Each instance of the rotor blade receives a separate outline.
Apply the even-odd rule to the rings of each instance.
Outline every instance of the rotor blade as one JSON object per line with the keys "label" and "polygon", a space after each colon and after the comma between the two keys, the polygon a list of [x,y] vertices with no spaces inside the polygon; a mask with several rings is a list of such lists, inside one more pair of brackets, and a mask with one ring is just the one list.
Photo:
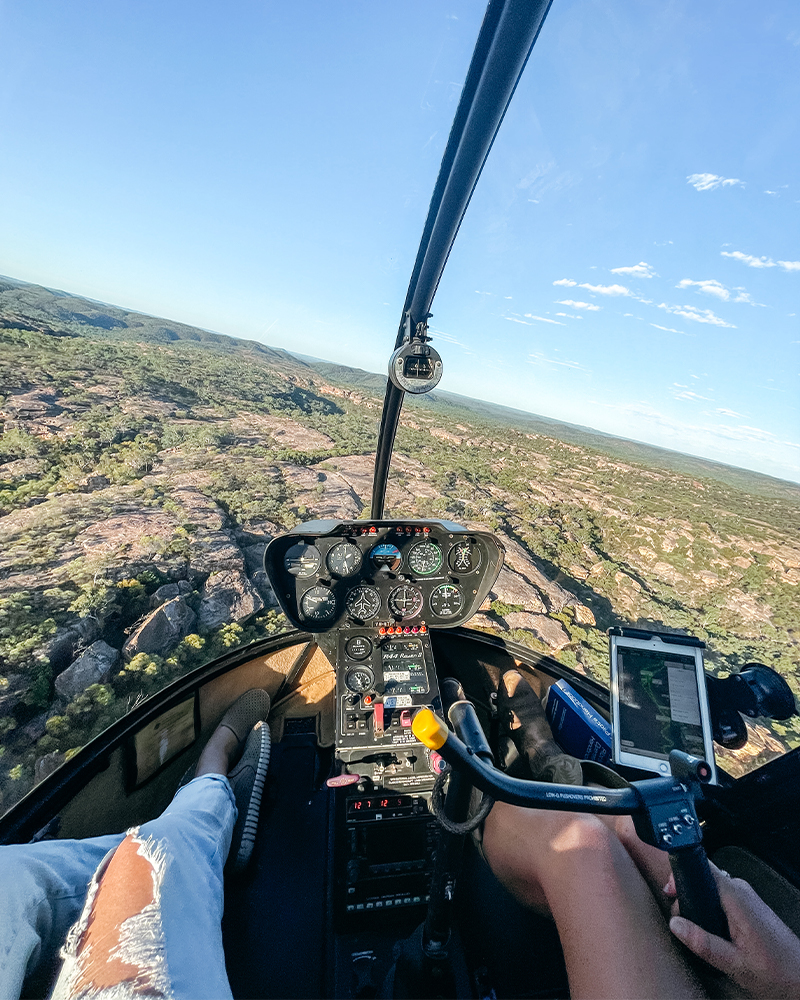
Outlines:
{"label": "rotor blade", "polygon": [[[484,164],[552,1],[548,0],[490,0],[481,28],[436,182],[406,298],[395,348],[403,343],[406,314],[410,313],[412,326],[427,317],[446,262]],[[371,513],[373,520],[382,518],[391,455],[404,393],[388,381],[377,447]]]}

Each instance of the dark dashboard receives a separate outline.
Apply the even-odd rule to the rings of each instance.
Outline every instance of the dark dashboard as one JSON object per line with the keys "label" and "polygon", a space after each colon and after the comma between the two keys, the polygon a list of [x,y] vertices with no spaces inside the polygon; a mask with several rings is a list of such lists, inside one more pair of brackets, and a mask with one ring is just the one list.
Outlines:
{"label": "dark dashboard", "polygon": [[454,523],[436,520],[372,521],[345,522],[329,520],[304,523],[271,543],[265,556],[265,565],[281,608],[294,626],[316,633],[342,627],[369,627],[395,634],[399,627],[404,634],[416,634],[430,627],[451,627],[465,623],[476,611],[488,593],[502,565],[503,550],[491,533],[470,531]]}

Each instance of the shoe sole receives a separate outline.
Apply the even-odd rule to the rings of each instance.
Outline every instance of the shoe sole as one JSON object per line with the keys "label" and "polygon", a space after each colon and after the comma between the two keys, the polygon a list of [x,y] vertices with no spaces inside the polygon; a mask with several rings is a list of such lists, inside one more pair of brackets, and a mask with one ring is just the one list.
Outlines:
{"label": "shoe sole", "polygon": [[240,843],[236,859],[231,870],[233,874],[241,872],[249,863],[255,843],[257,833],[261,802],[269,764],[271,747],[270,730],[265,721],[260,728],[261,737],[259,751],[259,756],[256,772],[245,819]]}

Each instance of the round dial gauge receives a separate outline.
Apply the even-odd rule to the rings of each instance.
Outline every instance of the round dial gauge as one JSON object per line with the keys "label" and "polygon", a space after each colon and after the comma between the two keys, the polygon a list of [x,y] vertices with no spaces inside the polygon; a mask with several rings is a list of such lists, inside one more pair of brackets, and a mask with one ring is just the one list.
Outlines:
{"label": "round dial gauge", "polygon": [[393,590],[389,595],[388,604],[390,613],[399,618],[409,618],[418,614],[423,604],[423,594],[418,588],[408,585],[403,585]]}
{"label": "round dial gauge", "polygon": [[481,563],[481,550],[470,538],[456,543],[450,550],[448,557],[448,562],[452,572],[466,574],[476,571]]}
{"label": "round dial gauge", "polygon": [[360,568],[362,561],[362,552],[354,543],[344,541],[337,544],[329,551],[327,558],[327,565],[330,572],[340,577],[348,577],[352,575]]}
{"label": "round dial gauge", "polygon": [[430,575],[435,573],[441,568],[443,561],[443,554],[439,545],[432,541],[426,540],[413,546],[408,557],[408,566],[416,575]]}
{"label": "round dial gauge", "polygon": [[346,602],[347,610],[351,616],[361,621],[366,621],[372,618],[379,612],[381,604],[380,594],[375,588],[367,586],[357,586],[348,593]]}
{"label": "round dial gauge", "polygon": [[354,692],[365,692],[371,689],[374,684],[374,677],[371,670],[365,666],[351,668],[345,676],[345,684],[348,689]]}
{"label": "round dial gauge", "polygon": [[319,551],[315,546],[304,543],[297,543],[289,548],[284,556],[284,567],[289,574],[302,578],[307,578],[316,574],[321,565],[321,556]]}
{"label": "round dial gauge", "polygon": [[332,591],[322,586],[315,586],[304,593],[300,601],[300,609],[305,618],[316,621],[325,621],[334,618],[336,614],[336,598]]}
{"label": "round dial gauge", "polygon": [[464,595],[459,587],[451,584],[442,584],[434,589],[430,595],[429,601],[432,612],[439,617],[446,618],[454,617],[460,613],[464,605]]}
{"label": "round dial gauge", "polygon": [[373,648],[372,642],[365,636],[353,636],[345,643],[345,650],[348,657],[357,660],[362,660],[369,656]]}
{"label": "round dial gauge", "polygon": [[371,560],[377,569],[386,568],[393,572],[397,572],[402,564],[402,559],[400,551],[394,544],[388,543],[382,543],[375,546],[370,553]]}

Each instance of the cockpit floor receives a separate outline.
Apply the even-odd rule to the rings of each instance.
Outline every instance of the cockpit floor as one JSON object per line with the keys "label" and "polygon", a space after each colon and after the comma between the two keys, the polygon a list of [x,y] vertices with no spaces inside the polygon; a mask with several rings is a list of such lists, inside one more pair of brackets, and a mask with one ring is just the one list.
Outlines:
{"label": "cockpit floor", "polygon": [[236,998],[316,998],[326,996],[325,955],[328,940],[327,915],[328,795],[323,782],[328,773],[320,774],[322,764],[313,733],[286,737],[272,748],[270,767],[253,861],[244,879],[226,881],[223,932],[228,974],[233,994]]}
{"label": "cockpit floor", "polygon": [[[331,921],[329,793],[325,785],[331,753],[318,750],[313,733],[289,735],[273,746],[268,780],[252,865],[244,878],[227,880],[223,929],[228,974],[234,998],[307,998],[348,996],[374,996],[390,964],[394,942],[410,934],[425,914],[410,911],[403,920],[392,920],[357,933],[335,934]],[[523,909],[499,884],[468,839],[455,908],[461,935],[479,994],[501,997],[555,997],[569,995],[555,925]],[[371,964],[370,985],[364,984],[363,968]],[[367,963],[358,961],[358,955],[371,956]]]}

